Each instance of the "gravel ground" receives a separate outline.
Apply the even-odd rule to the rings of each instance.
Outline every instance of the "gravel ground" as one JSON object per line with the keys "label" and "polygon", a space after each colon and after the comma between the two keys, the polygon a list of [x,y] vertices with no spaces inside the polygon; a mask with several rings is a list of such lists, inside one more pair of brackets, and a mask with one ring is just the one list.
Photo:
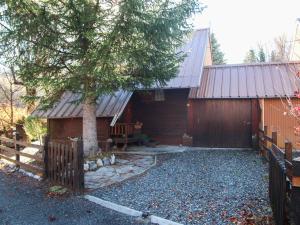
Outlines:
{"label": "gravel ground", "polygon": [[271,211],[268,200],[268,182],[267,165],[256,152],[251,151],[212,150],[214,151],[193,151],[159,156],[157,166],[151,169],[144,175],[137,178],[128,180],[120,184],[100,189],[92,193],[92,195],[139,210],[163,217],[178,222],[186,224],[228,224],[237,223],[238,221],[255,220],[255,224],[269,224],[265,221],[270,219]]}
{"label": "gravel ground", "polygon": [[60,198],[48,198],[46,193],[47,189],[42,183],[15,173],[11,175],[7,175],[0,171],[0,225],[45,225],[49,224],[58,225],[82,225],[123,225],[136,224],[135,219],[134,219],[99,206],[79,197],[73,196],[62,199]]}

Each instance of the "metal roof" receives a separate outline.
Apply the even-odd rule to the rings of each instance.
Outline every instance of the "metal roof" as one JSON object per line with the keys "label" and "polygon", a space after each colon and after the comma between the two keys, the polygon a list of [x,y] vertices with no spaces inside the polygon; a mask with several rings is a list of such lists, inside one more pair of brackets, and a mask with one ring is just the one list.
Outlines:
{"label": "metal roof", "polygon": [[208,48],[209,40],[209,28],[204,29],[200,29],[193,32],[191,39],[187,41],[187,42],[179,51],[183,52],[187,55],[179,68],[179,72],[177,76],[169,81],[163,88],[186,88],[195,87],[199,84],[201,77],[205,59],[206,49]]}
{"label": "metal roof", "polygon": [[[179,69],[179,72],[177,76],[169,81],[166,86],[162,87],[163,89],[174,88],[185,88],[194,87],[199,84],[201,77],[205,59],[205,55],[209,42],[209,28],[194,31],[191,38],[187,42],[178,52],[184,52],[186,56]],[[82,104],[77,104],[73,102],[81,97],[77,94],[73,94],[69,92],[63,94],[61,98],[54,107],[46,111],[36,109],[31,115],[44,118],[71,118],[82,117]],[[112,95],[107,95],[99,98],[97,102],[97,117],[114,117],[113,121],[116,121],[122,113],[132,94],[132,92],[119,91]]]}
{"label": "metal roof", "polygon": [[300,72],[300,60],[299,62],[279,63],[242,64],[238,65],[231,65],[209,66],[204,68],[200,86],[196,88],[192,88],[190,91],[189,98],[195,99],[204,98],[274,98],[288,96],[290,97],[295,96],[295,91],[299,91],[300,87],[299,79],[296,78],[296,74]]}
{"label": "metal roof", "polygon": [[[82,117],[82,113],[83,109],[82,104],[76,104],[75,101],[79,99],[80,95],[69,92],[65,92],[62,96],[60,100],[50,109],[45,111],[36,109],[31,115],[44,118],[71,118]],[[133,92],[119,91],[114,94],[108,95],[103,96],[98,98],[97,103],[96,117],[119,117],[122,113],[130,98]]]}

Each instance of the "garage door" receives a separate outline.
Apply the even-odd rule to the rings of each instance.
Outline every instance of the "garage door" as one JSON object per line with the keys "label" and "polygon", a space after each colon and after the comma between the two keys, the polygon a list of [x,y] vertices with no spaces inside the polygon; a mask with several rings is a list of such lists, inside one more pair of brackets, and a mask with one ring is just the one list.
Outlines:
{"label": "garage door", "polygon": [[251,115],[251,100],[199,100],[193,102],[193,114],[192,118],[193,122],[192,126],[195,146],[208,147],[251,147],[252,138],[251,137],[252,132]]}

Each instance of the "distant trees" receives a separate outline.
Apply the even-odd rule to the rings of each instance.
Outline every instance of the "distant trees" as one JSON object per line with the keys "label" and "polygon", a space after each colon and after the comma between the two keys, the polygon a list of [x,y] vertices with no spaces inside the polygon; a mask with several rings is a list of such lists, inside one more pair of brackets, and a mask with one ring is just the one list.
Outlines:
{"label": "distant trees", "polygon": [[216,65],[223,64],[227,63],[224,57],[224,53],[221,51],[220,46],[220,45],[217,40],[214,33],[211,33],[210,39],[211,43],[212,59],[212,63]]}
{"label": "distant trees", "polygon": [[274,41],[273,46],[270,47],[271,51],[267,46],[263,47],[260,43],[257,48],[258,49],[251,48],[246,54],[244,61],[246,63],[268,62],[285,62],[289,60],[289,58],[291,50],[291,42],[289,42],[287,38],[284,34],[274,39]]}
{"label": "distant trees", "polygon": [[14,126],[16,121],[21,118],[25,115],[26,111],[23,106],[20,97],[23,93],[24,95],[24,88],[21,86],[15,84],[11,73],[5,71],[0,76],[0,130],[5,130],[9,129],[13,126]]}
{"label": "distant trees", "polygon": [[256,53],[254,49],[250,49],[247,53],[245,59],[244,58],[244,63],[254,63],[258,62],[258,57],[257,59]]}

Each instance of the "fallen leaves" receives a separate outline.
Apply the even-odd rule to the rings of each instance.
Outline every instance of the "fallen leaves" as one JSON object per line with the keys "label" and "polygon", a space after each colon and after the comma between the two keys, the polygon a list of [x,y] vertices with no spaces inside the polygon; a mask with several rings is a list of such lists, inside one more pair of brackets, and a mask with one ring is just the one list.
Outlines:
{"label": "fallen leaves", "polygon": [[51,188],[50,186],[47,196],[50,197],[59,197],[67,195],[69,193],[67,188],[60,186],[52,186]]}
{"label": "fallen leaves", "polygon": [[228,218],[228,221],[236,225],[272,225],[273,223],[272,217],[270,216],[256,216],[250,211],[243,209],[239,211],[238,216],[233,216]]}

